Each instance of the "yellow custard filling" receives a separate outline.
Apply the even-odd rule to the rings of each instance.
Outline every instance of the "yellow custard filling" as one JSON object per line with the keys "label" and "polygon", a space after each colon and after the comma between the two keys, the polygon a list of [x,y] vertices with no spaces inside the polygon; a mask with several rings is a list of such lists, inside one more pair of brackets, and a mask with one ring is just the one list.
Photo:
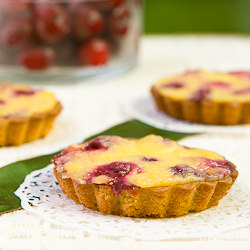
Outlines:
{"label": "yellow custard filling", "polygon": [[0,83],[0,117],[17,116],[27,116],[39,114],[42,114],[53,109],[58,102],[53,94],[49,92],[39,90],[35,91],[36,90],[31,90],[28,86],[19,84],[15,85],[9,83]]}
{"label": "yellow custard filling", "polygon": [[71,178],[78,183],[83,184],[104,184],[120,186],[133,186],[146,188],[147,187],[155,187],[170,186],[199,181],[218,180],[223,178],[232,171],[233,166],[220,155],[214,152],[206,150],[189,148],[184,147],[173,141],[154,135],[149,135],[140,139],[128,139],[115,136],[105,136],[99,137],[89,142],[79,145],[71,145],[60,154],[55,156],[52,161],[56,166],[58,171],[62,173],[65,178]]}
{"label": "yellow custard filling", "polygon": [[162,79],[154,85],[162,96],[170,97],[177,100],[188,100],[199,101],[208,100],[220,102],[250,102],[250,73],[245,72],[233,73],[213,73],[202,71],[195,71],[191,72],[188,72],[182,75]]}

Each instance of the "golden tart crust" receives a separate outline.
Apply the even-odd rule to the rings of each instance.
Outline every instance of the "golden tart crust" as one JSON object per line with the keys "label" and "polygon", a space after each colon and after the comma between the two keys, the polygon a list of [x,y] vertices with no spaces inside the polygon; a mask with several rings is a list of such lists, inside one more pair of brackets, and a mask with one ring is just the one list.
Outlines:
{"label": "golden tart crust", "polygon": [[[202,71],[196,71],[192,72],[188,72],[182,75],[170,78],[166,78],[161,80],[152,86],[151,91],[157,107],[161,111],[178,119],[185,120],[192,122],[216,125],[226,125],[249,124],[250,120],[250,73],[246,72],[234,72],[226,74],[214,73],[210,73]],[[185,77],[189,77],[186,88],[192,81],[191,77],[196,80],[200,78],[200,84],[193,89],[188,87],[189,92],[194,94],[194,89],[197,91],[204,89],[203,83],[214,82],[214,86],[208,89],[212,98],[201,98],[200,100],[196,100],[189,95],[186,95],[180,92],[180,97],[178,97],[178,91],[181,92],[177,85],[176,95],[172,95],[174,90],[170,88],[163,91],[164,85],[173,82],[186,81]],[[224,83],[229,85],[228,89],[223,86]],[[216,83],[222,84],[216,87]],[[236,86],[238,82],[240,86]],[[247,89],[247,93],[243,92]],[[172,92],[169,96],[168,92]]]}
{"label": "golden tart crust", "polygon": [[77,184],[70,178],[63,178],[61,173],[54,166],[54,173],[60,186],[65,194],[76,202],[84,205],[89,208],[99,211],[104,214],[110,214],[133,217],[168,217],[179,216],[194,212],[202,211],[210,207],[218,205],[219,200],[225,196],[233,184],[238,174],[236,170],[230,175],[219,181],[190,183],[175,186],[165,187],[141,188],[136,188],[129,190],[125,190],[115,196],[114,195],[111,187],[106,185],[90,184]]}
{"label": "golden tart crust", "polygon": [[[123,189],[119,192],[115,192],[114,188],[111,185],[100,182],[99,184],[92,182],[77,180],[76,176],[70,175],[66,172],[69,170],[60,163],[66,151],[66,161],[62,160],[63,164],[72,157],[74,163],[76,160],[78,152],[67,156],[68,150],[76,150],[80,149],[70,145],[69,149],[62,151],[61,155],[56,155],[52,161],[55,165],[54,169],[54,173],[59,184],[65,194],[76,202],[84,205],[89,208],[100,211],[104,214],[111,214],[123,216],[138,217],[169,217],[185,215],[191,212],[196,212],[204,210],[212,206],[217,206],[220,199],[225,196],[237,177],[238,173],[234,165],[230,162],[231,171],[222,178],[201,181],[197,181],[175,185],[174,183],[170,183],[170,185],[158,186],[155,181],[152,187],[144,187],[132,185],[128,188]],[[98,167],[96,168],[90,170],[98,173]],[[86,148],[88,144],[83,144],[82,148]],[[135,173],[135,175],[145,172],[143,171]],[[183,150],[187,150],[190,148],[183,147]],[[156,147],[152,147],[152,153]],[[176,150],[180,153],[180,147]],[[88,152],[82,159],[87,157]],[[84,168],[84,161],[81,166]],[[158,164],[155,160],[154,165]]]}
{"label": "golden tart crust", "polygon": [[[46,110],[45,108],[42,112],[23,114],[15,114],[15,110],[11,115],[0,115],[0,146],[15,146],[41,138],[46,136],[52,128],[54,121],[61,111],[62,107],[59,101],[55,99],[53,95],[51,94],[54,98],[53,105]],[[8,83],[0,83],[6,86],[3,87],[10,91],[19,91],[21,88],[21,91],[33,91],[28,87],[24,85],[15,85]],[[29,104],[28,98],[33,98],[24,96],[25,100]],[[9,101],[8,96],[6,100],[7,103]],[[17,102],[14,107],[15,108],[19,103]],[[48,93],[49,92],[41,91],[44,93]]]}

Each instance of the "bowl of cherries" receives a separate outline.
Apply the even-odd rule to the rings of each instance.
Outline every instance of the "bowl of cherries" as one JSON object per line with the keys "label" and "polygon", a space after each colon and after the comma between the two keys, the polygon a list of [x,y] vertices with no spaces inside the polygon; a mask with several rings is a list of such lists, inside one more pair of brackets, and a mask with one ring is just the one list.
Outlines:
{"label": "bowl of cherries", "polygon": [[141,20],[142,0],[0,0],[0,75],[16,76],[26,78],[48,80],[91,77],[102,74],[116,72],[121,72],[135,65],[136,61],[141,30]]}

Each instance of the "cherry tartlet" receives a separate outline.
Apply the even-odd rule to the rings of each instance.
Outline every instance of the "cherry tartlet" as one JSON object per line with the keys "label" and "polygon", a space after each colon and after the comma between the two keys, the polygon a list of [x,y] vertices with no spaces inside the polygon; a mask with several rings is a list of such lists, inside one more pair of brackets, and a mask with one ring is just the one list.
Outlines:
{"label": "cherry tartlet", "polygon": [[221,198],[225,196],[237,177],[238,173],[234,165],[228,161],[222,156],[214,152],[205,150],[184,147],[173,141],[154,135],[149,135],[140,139],[123,138],[116,136],[101,136],[80,145],[72,145],[53,157],[54,173],[64,193],[76,202],[84,205],[89,208],[100,211],[104,214],[110,214],[135,217],[167,217],[184,215],[193,212],[202,211],[212,206],[216,206]]}
{"label": "cherry tartlet", "polygon": [[42,90],[33,90],[26,86],[20,84],[16,85],[2,81],[0,84],[0,146],[9,146],[18,145],[41,138],[47,135],[51,129],[55,120],[62,108],[60,103],[53,94]]}
{"label": "cherry tartlet", "polygon": [[158,109],[167,114],[176,118],[199,123],[221,125],[225,125],[250,124],[250,72],[240,72],[218,73],[214,73],[202,71],[191,71],[180,75],[162,79],[154,84],[151,90]]}

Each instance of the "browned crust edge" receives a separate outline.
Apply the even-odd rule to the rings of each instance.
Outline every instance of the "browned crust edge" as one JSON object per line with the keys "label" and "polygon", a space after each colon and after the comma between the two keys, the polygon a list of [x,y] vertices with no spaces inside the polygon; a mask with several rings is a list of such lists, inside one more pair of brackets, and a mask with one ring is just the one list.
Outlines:
{"label": "browned crust edge", "polygon": [[110,214],[133,217],[152,217],[159,218],[179,216],[187,214],[190,212],[196,212],[204,210],[212,206],[216,206],[221,198],[225,196],[238,176],[238,173],[233,164],[234,168],[232,173],[221,180],[208,182],[199,182],[173,186],[167,187],[137,188],[123,191],[118,195],[114,195],[111,187],[107,185],[87,184],[78,184],[70,178],[64,178],[61,172],[57,170],[57,166],[54,167],[54,173],[60,186],[65,194],[76,202],[84,205],[89,208],[99,211],[104,214]]}
{"label": "browned crust edge", "polygon": [[157,108],[161,111],[167,114],[176,118],[193,122],[208,124],[213,125],[226,125],[249,124],[250,122],[250,102],[238,103],[219,103],[215,102],[207,101],[196,102],[188,100],[180,101],[172,99],[169,97],[164,96],[159,93],[157,86],[153,86],[151,89],[151,92],[154,98]]}
{"label": "browned crust edge", "polygon": [[58,116],[62,109],[60,102],[57,102],[54,107],[54,108],[47,112],[43,114],[39,114],[28,117],[16,117],[0,118],[0,146],[15,146],[38,139],[44,137],[48,134],[52,127],[55,119]]}

